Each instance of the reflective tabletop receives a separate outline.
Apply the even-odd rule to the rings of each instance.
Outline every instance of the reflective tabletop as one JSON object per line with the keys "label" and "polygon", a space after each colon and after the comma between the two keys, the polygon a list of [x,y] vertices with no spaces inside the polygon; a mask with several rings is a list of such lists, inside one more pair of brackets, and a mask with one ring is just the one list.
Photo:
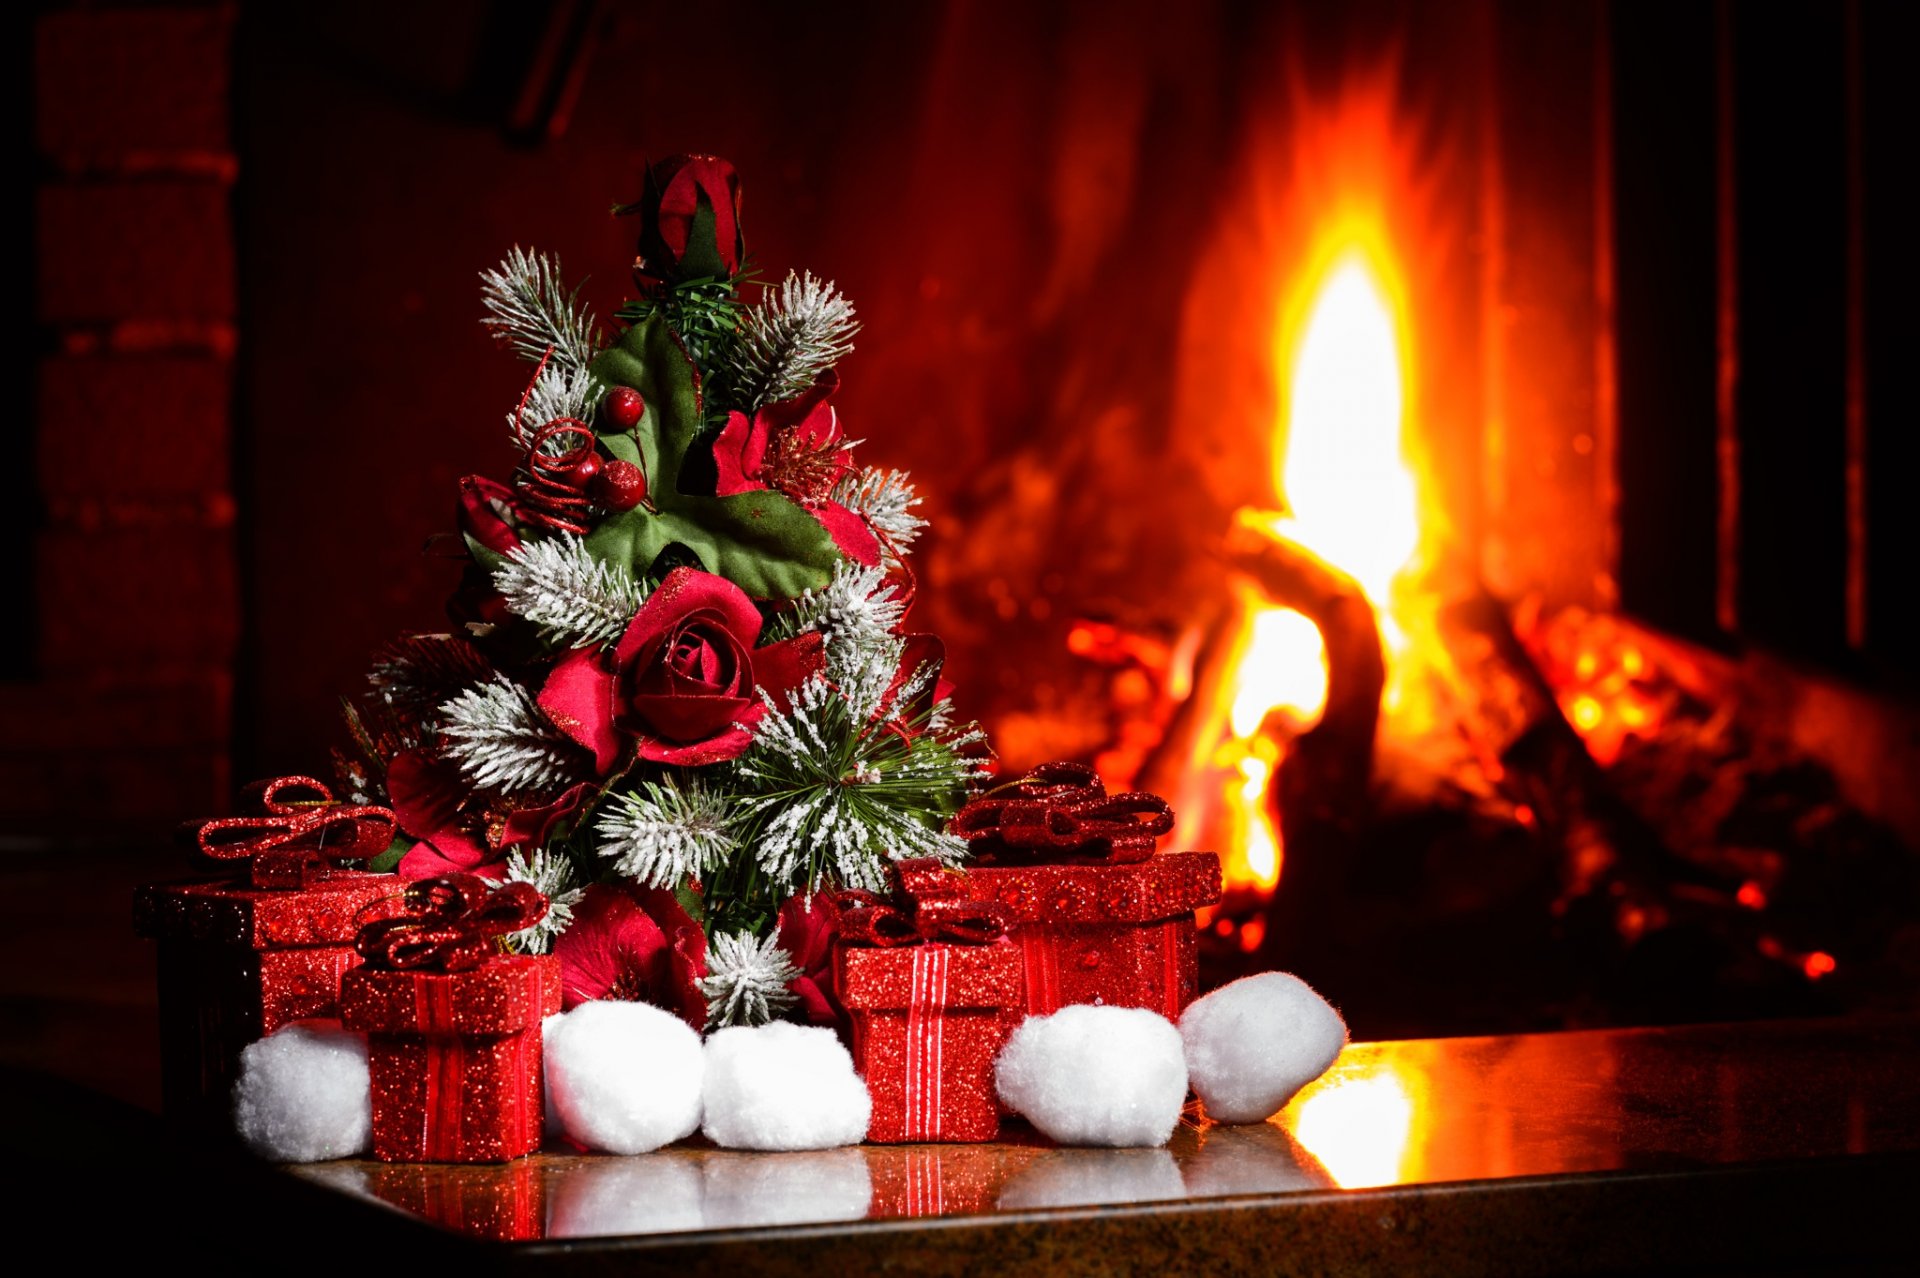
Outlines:
{"label": "reflective tabletop", "polygon": [[1384,1195],[1389,1203],[1445,1186],[1567,1187],[1642,1184],[1650,1175],[1671,1187],[1716,1171],[1817,1169],[1920,1149],[1920,1020],[1791,1022],[1353,1044],[1327,1074],[1267,1123],[1240,1127],[1212,1124],[1193,1106],[1167,1148],[1118,1150],[1057,1148],[1016,1122],[992,1145],[865,1146],[816,1152],[756,1154],[685,1145],[631,1158],[550,1151],[499,1166],[388,1165],[355,1160],[289,1169],[308,1182],[400,1210],[446,1231],[500,1240],[638,1239],[691,1241],[705,1233],[910,1221],[1026,1224],[1060,1211],[1175,1213],[1225,1206],[1275,1209]]}

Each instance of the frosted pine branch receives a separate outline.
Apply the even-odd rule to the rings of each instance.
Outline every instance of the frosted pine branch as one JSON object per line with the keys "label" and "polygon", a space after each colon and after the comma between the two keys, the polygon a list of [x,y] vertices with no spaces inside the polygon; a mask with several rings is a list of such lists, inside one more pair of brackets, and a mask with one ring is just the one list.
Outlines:
{"label": "frosted pine branch", "polygon": [[648,887],[671,887],[689,876],[702,877],[723,865],[739,846],[736,813],[732,797],[696,778],[684,782],[643,783],[638,791],[612,794],[595,828],[600,837],[599,854],[615,861],[615,872]]}
{"label": "frosted pine branch", "polygon": [[647,590],[629,571],[595,557],[581,539],[561,536],[523,543],[506,554],[508,562],[493,572],[494,583],[513,612],[537,624],[547,638],[575,646],[612,641],[623,632],[646,598]]}
{"label": "frosted pine branch", "polygon": [[795,632],[816,631],[824,636],[827,675],[847,693],[857,718],[871,718],[899,666],[903,645],[894,633],[903,619],[906,605],[880,567],[866,567],[841,560],[829,585],[818,591],[807,589],[794,604]]}
{"label": "frosted pine branch", "polygon": [[724,1026],[765,1024],[798,1001],[788,985],[802,973],[772,935],[760,939],[744,931],[713,936],[707,954],[707,974],[697,985],[708,1001],[707,1027],[711,1029]]}
{"label": "frosted pine branch", "polygon": [[733,390],[734,406],[745,412],[798,395],[810,387],[852,349],[851,339],[860,327],[851,304],[830,282],[791,272],[778,290],[767,289],[758,305],[742,314],[736,338],[727,352],[726,380]]}
{"label": "frosted pine branch", "polygon": [[382,703],[399,710],[425,710],[439,705],[458,690],[489,674],[490,665],[477,649],[461,637],[449,634],[408,634],[385,645],[376,656],[367,680]]}
{"label": "frosted pine branch", "polygon": [[912,508],[921,502],[906,472],[869,467],[840,477],[831,493],[831,499],[863,517],[881,536],[883,551],[892,559],[904,556],[928,521],[912,513]]}
{"label": "frosted pine branch", "polygon": [[[507,416],[509,439],[517,452],[523,453],[530,447],[537,432],[549,423],[564,417],[590,422],[598,399],[599,383],[585,368],[567,368],[551,360],[538,374],[523,406],[518,404]],[[574,445],[578,440],[564,435],[548,442],[548,450],[557,451]]]}
{"label": "frosted pine branch", "polygon": [[965,858],[966,843],[944,831],[945,818],[956,810],[970,783],[984,775],[984,762],[967,752],[982,740],[976,729],[932,733],[925,715],[905,732],[880,731],[857,713],[856,698],[817,676],[782,703],[763,693],[766,712],[755,726],[753,747],[734,766],[748,792],[741,802],[757,864],[772,880],[811,891],[830,881],[839,886],[886,891],[888,861],[896,858],[929,857],[951,864]]}
{"label": "frosted pine branch", "polygon": [[576,884],[572,864],[565,856],[552,856],[545,848],[535,848],[528,858],[518,848],[509,855],[506,870],[507,881],[530,883],[548,899],[548,912],[533,927],[509,934],[506,939],[518,953],[543,954],[549,952],[553,942],[572,925],[572,910],[584,893],[584,889]]}
{"label": "frosted pine branch", "polygon": [[470,688],[440,707],[440,730],[446,754],[473,785],[505,794],[554,788],[581,778],[583,761],[581,750],[554,727],[537,704],[530,690],[498,674],[490,681]]}
{"label": "frosted pine branch", "polygon": [[568,290],[563,282],[558,257],[514,247],[498,268],[482,273],[483,324],[495,337],[524,357],[537,361],[552,351],[549,363],[570,374],[585,370],[599,347],[599,335],[594,316],[579,301],[579,288]]}

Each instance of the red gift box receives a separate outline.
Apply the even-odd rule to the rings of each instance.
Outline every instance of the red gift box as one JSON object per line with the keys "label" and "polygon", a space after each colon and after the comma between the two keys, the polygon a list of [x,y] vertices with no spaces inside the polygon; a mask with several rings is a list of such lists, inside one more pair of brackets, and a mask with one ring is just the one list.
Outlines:
{"label": "red gift box", "polygon": [[537,1150],[543,1135],[541,1019],[560,1010],[561,982],[558,962],[550,956],[501,956],[464,971],[449,972],[355,968],[343,981],[342,1016],[347,1027],[368,1032],[373,1109],[373,1154],[384,1162],[502,1162]]}
{"label": "red gift box", "polygon": [[960,880],[971,900],[1000,904],[1011,919],[1010,934],[1021,952],[1025,1010],[1031,1014],[1047,1014],[1071,1004],[1089,1003],[1148,1008],[1175,1020],[1197,994],[1197,935],[1193,911],[1220,899],[1221,873],[1218,858],[1210,852],[1159,853],[1131,863],[971,865]]}
{"label": "red gift box", "polygon": [[352,944],[358,921],[403,887],[395,875],[337,871],[300,889],[268,889],[241,883],[203,881],[146,885],[135,892],[135,930],[157,941],[163,1101],[169,1115],[223,1125],[241,1049],[294,1019],[339,1017],[341,978],[361,961]]}
{"label": "red gift box", "polygon": [[997,1136],[999,1116],[993,1081],[993,1063],[1011,1028],[1009,1012],[1021,1006],[1020,950],[1004,941],[988,944],[919,943],[882,947],[837,943],[834,958],[834,987],[852,1022],[854,1060],[873,1100],[867,1140],[880,1143],[988,1141]]}

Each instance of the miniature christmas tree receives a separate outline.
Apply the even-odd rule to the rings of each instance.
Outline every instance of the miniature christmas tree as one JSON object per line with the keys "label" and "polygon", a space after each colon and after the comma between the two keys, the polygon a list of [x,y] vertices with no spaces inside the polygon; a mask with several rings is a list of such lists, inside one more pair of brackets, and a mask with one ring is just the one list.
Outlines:
{"label": "miniature christmas tree", "polygon": [[461,482],[460,531],[470,562],[450,607],[456,633],[403,636],[377,658],[367,692],[346,708],[357,753],[340,761],[352,797],[392,807],[402,834],[374,866],[416,879],[457,870],[535,884],[554,906],[539,925],[508,938],[514,950],[561,956],[569,1003],[600,996],[645,997],[714,1026],[813,1012],[794,953],[815,896],[843,888],[884,889],[894,859],[961,860],[967,844],[945,827],[985,771],[984,735],[953,717],[937,637],[907,632],[916,496],[905,474],[861,466],[831,402],[858,326],[852,305],[829,283],[798,273],[753,300],[735,173],[725,161],[695,155],[651,167],[638,204],[637,296],[604,331],[549,255],[516,249],[482,279],[486,326],[533,369],[506,422],[518,464],[505,482],[474,475]]}

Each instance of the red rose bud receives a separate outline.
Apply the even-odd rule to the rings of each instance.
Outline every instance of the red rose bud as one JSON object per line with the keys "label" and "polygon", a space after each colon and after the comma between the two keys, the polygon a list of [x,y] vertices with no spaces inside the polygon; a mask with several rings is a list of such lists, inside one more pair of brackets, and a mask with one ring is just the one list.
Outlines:
{"label": "red rose bud", "polygon": [[616,387],[608,393],[604,400],[604,408],[608,418],[615,428],[622,431],[630,431],[637,425],[644,413],[645,407],[644,399],[638,391],[628,387]]}
{"label": "red rose bud", "polygon": [[516,494],[511,487],[481,476],[466,476],[461,480],[457,522],[460,531],[475,542],[496,554],[504,555],[520,546],[521,540],[510,521],[517,516]]}
{"label": "red rose bud", "polygon": [[740,193],[737,175],[729,162],[713,156],[675,156],[648,168],[641,201],[619,211],[640,213],[642,223],[635,266],[635,283],[649,295],[681,281],[729,277],[736,273],[746,253],[740,223]]}
{"label": "red rose bud", "polygon": [[620,458],[606,463],[591,487],[590,494],[597,502],[617,512],[631,510],[645,500],[648,489],[645,475],[639,467]]}

